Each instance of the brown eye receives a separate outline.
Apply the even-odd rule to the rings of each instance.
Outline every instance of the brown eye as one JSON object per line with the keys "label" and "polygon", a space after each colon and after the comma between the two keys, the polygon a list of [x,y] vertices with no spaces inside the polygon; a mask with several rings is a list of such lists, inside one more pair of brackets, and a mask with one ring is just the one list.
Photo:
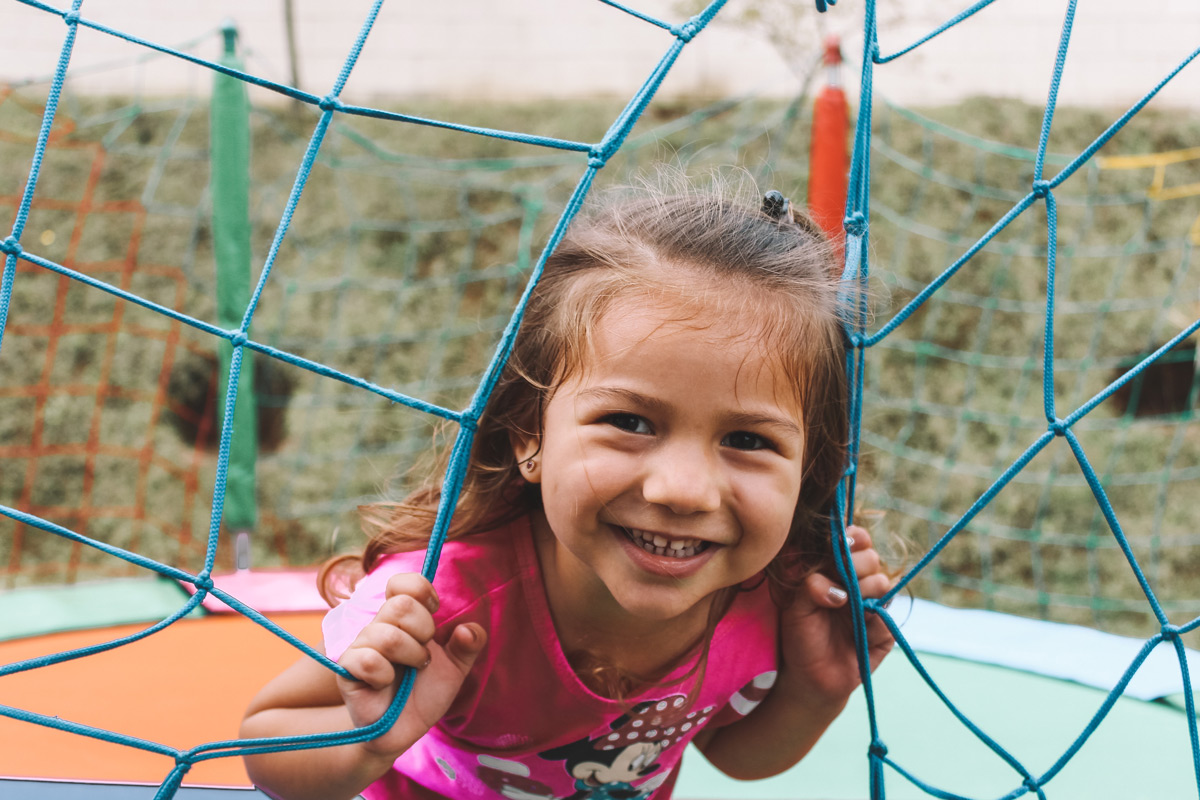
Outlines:
{"label": "brown eye", "polygon": [[766,449],[772,447],[771,442],[759,435],[744,431],[736,431],[725,436],[721,443],[725,446],[740,450],[745,450],[750,451],[755,450]]}
{"label": "brown eye", "polygon": [[650,434],[652,431],[647,421],[643,418],[637,415],[626,413],[616,413],[605,416],[603,422],[619,429],[633,433],[642,434]]}

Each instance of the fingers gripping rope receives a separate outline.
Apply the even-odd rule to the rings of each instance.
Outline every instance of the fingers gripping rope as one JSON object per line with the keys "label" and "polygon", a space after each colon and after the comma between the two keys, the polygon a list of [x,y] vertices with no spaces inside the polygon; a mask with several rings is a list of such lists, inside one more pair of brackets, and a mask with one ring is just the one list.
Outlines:
{"label": "fingers gripping rope", "polygon": [[[671,31],[675,40],[601,142],[593,145],[538,136],[462,126],[443,122],[406,118],[385,111],[345,106],[339,96],[374,21],[382,0],[375,0],[337,80],[324,96],[318,97],[205,59],[144,40],[81,18],[78,11],[81,0],[73,0],[71,11],[64,14],[33,0],[19,1],[62,16],[69,32],[45,115],[26,197],[22,203],[12,234],[0,242],[0,250],[6,257],[30,259],[18,241],[36,184],[36,173],[52,122],[58,91],[65,73],[76,30],[81,25],[199,66],[313,104],[323,112],[264,267],[259,286],[246,313],[242,329],[222,329],[191,318],[80,273],[37,257],[35,264],[177,320],[214,337],[224,338],[239,352],[248,347],[328,377],[381,393],[386,391],[390,399],[460,422],[463,434],[459,461],[463,461],[477,423],[477,413],[454,413],[386,390],[319,364],[250,341],[247,333],[262,283],[266,281],[317,152],[333,113],[347,113],[417,124],[426,124],[556,149],[587,152],[589,166],[559,227],[565,229],[590,187],[591,176],[611,159],[654,95],[681,49],[705,27],[726,0],[713,0],[701,14],[676,27],[645,19]],[[248,752],[263,752],[353,743],[375,737],[394,722],[413,684],[410,672],[386,716],[373,725],[351,731],[281,738],[209,743],[183,753],[155,744],[155,751],[175,755],[175,765],[155,796],[161,800],[173,797],[194,762]],[[198,590],[185,610],[163,623],[163,628],[195,606],[198,597],[214,594],[238,611],[318,660],[322,657],[216,586],[210,573],[224,488],[225,461],[220,461],[206,568],[198,576],[174,576],[192,582]],[[127,736],[103,731],[99,738],[130,746],[139,746]],[[153,564],[155,569],[168,569],[146,559],[137,559],[137,566]],[[461,480],[461,474],[447,474],[447,483]],[[336,665],[326,661],[325,666],[337,670]],[[520,308],[514,316],[519,325]]]}
{"label": "fingers gripping rope", "polygon": [[[537,137],[478,129],[472,129],[467,132],[562,149],[587,153],[589,170],[595,171],[605,166],[619,147],[620,137],[616,136],[608,137],[605,142],[595,145],[546,139]],[[229,340],[234,348],[253,347],[256,351],[277,357],[322,375],[358,385],[362,388],[383,393],[383,390],[334,371],[330,368],[311,362],[302,363],[299,359],[270,349],[261,344],[252,344],[244,330],[222,330],[211,326],[205,327],[195,321],[183,320],[190,325],[216,337],[221,337]],[[362,109],[345,106],[338,97],[343,79],[339,79],[338,83],[329,94],[319,98],[314,95],[304,95],[301,99],[316,105],[327,119],[334,112],[358,114],[389,119],[399,119],[397,115],[390,115],[386,112],[372,109]],[[863,109],[861,113],[863,119],[867,121],[866,130],[870,131],[870,95],[869,72],[871,64],[879,61],[879,45],[874,39],[874,3],[868,0],[869,27],[870,33],[866,37],[867,64],[864,65],[865,85]],[[277,740],[270,740],[277,749],[294,748],[298,746],[314,746],[318,744],[339,744],[362,740],[371,736],[365,729],[361,729],[350,736],[346,734],[328,735],[321,737],[309,737],[301,742],[298,738],[284,742]],[[175,767],[162,786],[157,797],[168,798],[173,795],[193,763],[204,758],[195,754],[184,754],[176,757]],[[291,96],[302,94],[293,89],[272,84],[254,76],[234,72],[183,53],[171,53],[177,57],[216,71],[224,72],[247,82],[267,87],[277,92]],[[676,48],[691,41],[707,20],[698,17],[677,26],[666,26],[675,38],[671,46]],[[473,411],[460,416],[448,411],[423,408],[431,413],[438,413],[449,419],[457,419],[467,435],[462,438],[464,451],[469,445],[476,426],[477,414]],[[1065,171],[1052,181],[1041,180],[1039,171],[1038,179],[1032,183],[1031,198],[1053,202],[1052,188],[1064,180],[1069,171]],[[1054,417],[1049,421],[1049,434],[1045,434],[1047,441],[1056,436],[1071,438],[1070,427],[1083,414],[1077,413],[1069,416],[1065,420]],[[16,258],[34,259],[33,254],[26,256],[19,242],[20,228],[15,228],[14,234],[0,241],[0,253]],[[848,216],[844,223],[846,231],[852,236],[865,237],[867,233],[867,220],[863,213],[857,212]],[[62,15],[65,23],[69,28],[72,35],[81,22],[85,26],[112,35],[122,35],[115,32],[98,27],[93,21],[81,20],[78,11],[73,10]],[[1171,642],[1182,648],[1179,639],[1180,635],[1194,628],[1197,623],[1192,623],[1181,627],[1163,623],[1161,630],[1161,640]],[[1039,443],[1029,449],[1026,456],[1014,464],[1014,468],[998,481],[993,495],[1045,445],[1040,438]],[[877,336],[869,337],[863,332],[848,333],[850,343],[854,349],[860,351],[883,338],[887,331]],[[888,751],[881,738],[873,733],[869,752],[877,766],[888,756]],[[210,575],[205,572],[195,577],[194,582],[200,593],[213,592],[215,587]],[[1025,774],[1023,785],[1027,791],[1042,796],[1042,791],[1039,782]],[[440,122],[408,119],[404,121],[420,124],[430,124],[453,129],[466,130],[462,127]],[[1024,205],[1014,209],[989,235],[988,238],[1028,206]],[[399,707],[403,705],[410,683],[397,696],[397,701],[389,719],[394,719]],[[878,613],[880,609],[880,600],[864,600],[861,605],[864,610]],[[232,755],[236,753],[227,743],[225,747],[229,752],[215,752],[223,748],[216,745],[209,747],[209,756]],[[825,12],[829,6],[835,5],[837,0],[815,0],[815,4],[819,12]],[[991,496],[985,496],[963,519],[962,525],[969,523],[969,516],[987,503]],[[394,394],[388,394],[389,399],[399,402],[405,402],[417,407],[416,402],[406,398],[402,399]],[[869,208],[868,197],[860,196],[857,208],[865,209]],[[959,17],[964,18],[988,3],[981,2]],[[166,51],[149,43],[122,36],[139,44],[166,52]],[[168,309],[156,308],[142,301],[143,306],[170,316]],[[635,117],[645,105],[639,102],[630,112],[630,116]],[[77,280],[85,280],[86,276],[69,274],[64,270],[59,273]],[[846,469],[846,475],[855,475],[855,468],[852,463]],[[959,525],[947,535],[945,541],[949,541],[961,526]],[[238,742],[237,746],[249,748],[253,745],[249,742]],[[353,63],[353,58],[347,62],[344,73],[348,73]],[[622,136],[633,123],[625,125],[623,121],[621,128]],[[36,182],[32,180],[28,182],[31,195]],[[53,112],[48,111],[46,131]],[[585,186],[579,193],[580,202],[586,191]],[[878,797],[882,797],[881,772]],[[117,736],[111,740],[128,744]],[[993,743],[987,743],[994,750],[999,747]],[[47,266],[39,259],[36,263],[42,266]],[[946,277],[953,274],[953,270],[948,270]],[[102,288],[96,282],[88,284]],[[1042,782],[1047,782],[1048,778],[1043,775]],[[648,91],[646,99],[651,95],[654,91]],[[982,247],[987,241],[983,241],[977,247]],[[265,740],[260,740],[257,744],[261,746]],[[296,191],[297,198],[302,185]],[[313,151],[315,156],[318,140]],[[930,557],[937,554],[931,550]],[[867,693],[870,697],[870,689],[868,685]],[[377,730],[379,726],[375,725],[372,730]],[[519,312],[516,316],[519,323]],[[324,124],[329,124],[326,118]],[[57,265],[46,267],[50,269]],[[447,479],[451,483],[449,475]]]}

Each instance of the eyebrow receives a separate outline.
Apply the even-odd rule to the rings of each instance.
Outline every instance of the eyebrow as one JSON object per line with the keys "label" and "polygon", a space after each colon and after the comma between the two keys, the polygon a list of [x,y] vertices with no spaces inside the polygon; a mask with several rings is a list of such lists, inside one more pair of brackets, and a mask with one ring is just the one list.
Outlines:
{"label": "eyebrow", "polygon": [[[626,388],[601,386],[585,389],[577,395],[580,399],[592,401],[609,402],[617,401],[627,403],[656,411],[665,411],[669,405],[660,400]],[[803,430],[793,419],[773,415],[744,412],[737,412],[727,415],[728,424],[734,427],[757,427],[762,426],[777,429],[786,434],[803,438]]]}
{"label": "eyebrow", "polygon": [[791,419],[770,415],[747,413],[738,413],[730,416],[729,420],[731,425],[738,427],[744,426],[749,427],[766,427],[778,429],[782,432],[803,439],[803,433],[800,427]]}
{"label": "eyebrow", "polygon": [[667,404],[656,398],[650,397],[629,389],[618,387],[592,387],[579,392],[577,396],[582,399],[609,402],[617,401],[627,403],[660,411],[666,410]]}

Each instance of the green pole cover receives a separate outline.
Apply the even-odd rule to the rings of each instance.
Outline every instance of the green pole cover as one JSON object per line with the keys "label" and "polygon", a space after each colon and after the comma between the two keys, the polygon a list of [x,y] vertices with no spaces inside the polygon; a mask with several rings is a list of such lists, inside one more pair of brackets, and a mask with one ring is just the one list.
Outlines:
{"label": "green pole cover", "polygon": [[[214,79],[210,120],[212,212],[216,275],[218,324],[224,329],[234,329],[240,326],[251,296],[251,269],[249,205],[249,165],[250,153],[249,102],[244,82],[218,72]],[[257,401],[254,393],[253,364],[250,350],[243,351],[236,402],[223,519],[227,529],[234,533],[253,530],[256,518],[255,466],[257,450]],[[219,346],[221,381],[218,395],[222,420],[233,352],[232,343],[222,340]],[[228,24],[224,27],[225,47],[221,64],[237,69],[243,68],[236,54],[236,28]]]}

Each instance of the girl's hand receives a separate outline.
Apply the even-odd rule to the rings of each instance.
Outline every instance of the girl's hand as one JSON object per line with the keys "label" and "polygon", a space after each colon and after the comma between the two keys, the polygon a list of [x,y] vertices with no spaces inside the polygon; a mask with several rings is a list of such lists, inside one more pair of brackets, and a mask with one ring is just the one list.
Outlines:
{"label": "girl's hand", "polygon": [[[847,590],[825,575],[816,573],[809,576],[796,595],[795,602],[781,613],[780,643],[783,669],[776,689],[795,693],[806,702],[820,706],[842,708],[851,693],[861,682],[858,669]],[[861,527],[849,526],[846,534],[853,539],[851,545],[852,560],[862,594],[867,598],[880,598],[892,586],[892,580],[882,569],[882,563],[867,531]],[[867,613],[866,624],[870,666],[872,672],[894,646],[894,638],[878,615]]]}
{"label": "girl's hand", "polygon": [[386,585],[386,599],[373,621],[364,628],[337,662],[359,680],[337,677],[337,685],[354,725],[360,727],[373,723],[383,715],[395,696],[405,666],[418,669],[413,689],[397,721],[389,731],[359,746],[369,753],[396,758],[424,735],[448,710],[487,639],[485,631],[475,623],[458,625],[442,642],[436,641],[433,615],[439,603],[434,587],[418,572],[393,575]]}

